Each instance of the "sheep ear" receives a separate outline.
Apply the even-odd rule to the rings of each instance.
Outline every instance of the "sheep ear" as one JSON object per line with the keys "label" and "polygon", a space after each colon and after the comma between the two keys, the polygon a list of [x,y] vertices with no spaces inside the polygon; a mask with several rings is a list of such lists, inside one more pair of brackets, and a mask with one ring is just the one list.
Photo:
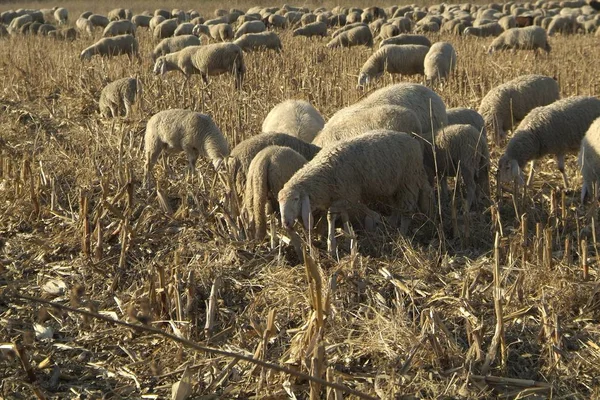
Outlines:
{"label": "sheep ear", "polygon": [[313,217],[311,212],[311,208],[310,201],[308,195],[303,195],[301,202],[302,206],[301,207],[303,223],[306,230],[311,230],[313,226]]}

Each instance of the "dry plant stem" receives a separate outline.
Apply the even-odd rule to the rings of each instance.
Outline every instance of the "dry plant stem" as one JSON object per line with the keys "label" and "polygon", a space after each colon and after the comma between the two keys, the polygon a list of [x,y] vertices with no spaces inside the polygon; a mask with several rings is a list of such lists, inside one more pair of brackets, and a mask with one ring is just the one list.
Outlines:
{"label": "dry plant stem", "polygon": [[220,285],[220,281],[217,277],[213,283],[210,294],[207,309],[207,317],[204,329],[207,340],[211,335],[214,329],[214,325],[215,321],[217,306],[217,292]]}
{"label": "dry plant stem", "polygon": [[143,325],[135,325],[93,312],[74,308],[43,299],[18,293],[11,291],[0,296],[3,301],[9,302],[10,300],[19,299],[47,305],[71,312],[101,320],[108,323],[125,327],[135,330],[159,335],[197,351],[234,358],[249,362],[265,368],[295,376],[328,387],[342,391],[362,399],[376,400],[376,398],[338,383],[334,383],[306,374],[247,356],[209,347],[203,346],[191,341],[168,333],[160,329]]}

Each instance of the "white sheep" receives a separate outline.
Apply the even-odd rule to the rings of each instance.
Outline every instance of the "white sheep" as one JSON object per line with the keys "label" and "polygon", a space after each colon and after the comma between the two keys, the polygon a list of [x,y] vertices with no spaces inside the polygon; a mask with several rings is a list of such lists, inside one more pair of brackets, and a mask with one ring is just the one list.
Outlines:
{"label": "white sheep", "polygon": [[327,25],[322,22],[315,22],[308,24],[294,30],[293,32],[293,36],[303,36],[307,37],[318,36],[324,37],[327,36]]}
{"label": "white sheep", "polygon": [[110,22],[110,20],[105,16],[97,14],[93,14],[88,17],[88,20],[92,23],[94,27],[101,27],[104,29]]}
{"label": "white sheep", "polygon": [[401,34],[392,38],[384,39],[380,44],[380,48],[387,45],[420,45],[424,46],[431,47],[431,41],[427,37],[422,35],[406,34]]}
{"label": "white sheep", "polygon": [[487,131],[492,134],[496,142],[505,138],[507,131],[512,129],[514,123],[518,123],[534,108],[547,105],[559,99],[559,87],[557,81],[550,77],[532,74],[521,76],[491,89],[481,101],[478,111],[484,118]]}
{"label": "white sheep", "polygon": [[153,17],[149,15],[146,15],[138,14],[133,16],[131,22],[137,26],[135,27],[142,27],[149,28],[150,26],[150,21],[151,21]]}
{"label": "white sheep", "polygon": [[426,80],[432,83],[438,79],[443,80],[447,80],[451,73],[456,68],[457,56],[454,48],[449,42],[436,42],[431,47],[425,57],[424,62],[424,71]]}
{"label": "white sheep", "polygon": [[[378,31],[379,35],[378,33],[377,39],[382,40],[388,39],[392,37],[394,37],[400,34],[401,32],[400,30],[397,26],[390,23],[389,23],[382,25]],[[376,20],[378,21],[382,21],[381,18],[380,20]]]}
{"label": "white sheep", "polygon": [[510,49],[527,50],[533,50],[542,49],[549,53],[552,47],[549,45],[546,31],[542,28],[537,26],[529,26],[522,28],[514,28],[504,32],[492,41],[488,51],[490,54],[494,51]]}
{"label": "white sheep", "polygon": [[576,28],[577,24],[575,18],[568,16],[563,16],[557,15],[552,18],[547,29],[548,36],[552,36],[556,33],[567,34],[575,33]]}
{"label": "white sheep", "polygon": [[496,22],[492,22],[478,26],[467,27],[463,33],[466,37],[466,35],[470,35],[478,37],[482,37],[497,36],[501,34],[504,30],[501,25]]}
{"label": "white sheep", "polygon": [[228,160],[228,170],[231,175],[237,191],[238,195],[242,195],[244,192],[247,174],[250,164],[256,155],[263,149],[272,145],[287,147],[291,148],[303,156],[305,159],[310,160],[322,149],[314,144],[307,143],[296,137],[283,133],[266,132],[249,138],[239,143],[232,151]]}
{"label": "white sheep", "polygon": [[368,207],[380,202],[387,204],[393,209],[393,218],[401,217],[400,229],[403,234],[407,233],[413,215],[418,208],[429,215],[432,192],[423,167],[423,156],[420,143],[408,134],[384,130],[377,130],[340,142],[334,146],[324,149],[295,174],[278,194],[282,225],[287,229],[292,229],[296,219],[302,217],[306,230],[313,226],[311,215],[316,211],[329,212],[328,219],[329,225],[328,250],[334,254],[336,248],[334,231],[337,214],[347,221],[349,213],[358,213],[377,218]]}
{"label": "white sheep", "polygon": [[193,23],[189,22],[185,23],[183,23],[179,24],[174,32],[173,36],[178,36],[189,35],[193,34],[193,29],[195,26]]}
{"label": "white sheep", "polygon": [[306,13],[301,16],[301,20],[300,21],[302,26],[305,26],[312,23],[316,22],[316,15],[312,13]]}
{"label": "white sheep", "polygon": [[359,88],[369,84],[381,77],[385,71],[391,74],[400,74],[408,76],[422,74],[424,73],[424,61],[429,49],[428,47],[419,45],[387,45],[374,52],[363,65],[359,73],[358,84]]}
{"label": "white sheep", "polygon": [[327,45],[328,48],[347,47],[351,47],[360,45],[364,45],[368,47],[373,47],[373,37],[371,32],[368,26],[364,25],[351,29],[340,34],[330,41]]}
{"label": "white sheep", "polygon": [[141,95],[142,91],[142,86],[140,81],[135,78],[126,77],[112,82],[105,86],[101,92],[99,103],[99,107],[101,115],[106,118],[110,117],[115,118],[122,115],[122,112],[125,111],[125,118],[128,118],[131,113],[131,107]]}
{"label": "white sheep", "polygon": [[130,9],[116,8],[109,11],[107,15],[109,20],[111,21],[115,21],[124,19],[131,20],[131,19],[133,15]]}
{"label": "white sheep", "polygon": [[150,20],[148,26],[150,31],[153,32],[159,24],[167,20],[164,16],[160,15],[154,15]]}
{"label": "white sheep", "polygon": [[278,208],[277,197],[279,192],[287,182],[307,161],[303,156],[291,148],[279,146],[269,146],[262,150],[253,158],[248,170],[246,187],[243,202],[243,208],[249,216],[250,226],[254,228],[251,236],[260,241],[265,237],[267,225],[266,221],[267,215]]}
{"label": "white sheep", "polygon": [[510,15],[507,15],[502,17],[498,20],[498,24],[505,30],[503,31],[507,31],[516,27],[516,20],[514,16]]}
{"label": "white sheep", "polygon": [[78,18],[75,23],[75,25],[80,32],[85,32],[87,35],[92,36],[93,34],[93,30],[94,26],[91,21],[88,20],[84,18]]}
{"label": "white sheep", "polygon": [[235,32],[234,39],[236,39],[247,33],[258,33],[265,32],[266,28],[265,24],[261,21],[249,21],[242,24]]}
{"label": "white sheep", "polygon": [[318,133],[323,129],[325,122],[318,110],[307,101],[291,99],[282,102],[273,107],[264,120],[262,126],[262,132],[279,132],[288,134],[296,137],[308,143],[312,142]]}
{"label": "white sheep", "polygon": [[482,133],[482,139],[487,141],[486,133],[485,122],[484,118],[476,111],[468,108],[456,107],[458,108],[451,108],[447,110],[448,125],[467,124],[475,127],[478,131]]}
{"label": "white sheep", "polygon": [[386,104],[373,106],[369,105],[359,108],[353,107],[352,113],[343,118],[328,122],[318,134],[313,143],[323,148],[333,145],[342,140],[349,139],[370,131],[381,129],[410,133],[418,136],[422,136],[422,128],[418,117],[414,111],[402,106]]}
{"label": "white sheep", "polygon": [[517,128],[498,164],[498,179],[502,182],[511,181],[516,178],[519,183],[523,183],[522,169],[528,161],[531,161],[531,168],[526,185],[530,185],[534,173],[535,161],[545,155],[555,155],[557,162],[558,168],[562,175],[565,187],[568,187],[568,180],[564,168],[564,155],[578,151],[583,137],[594,120],[600,116],[600,101],[597,97],[577,96],[559,100],[549,105],[533,109],[521,122]]}
{"label": "white sheep", "polygon": [[176,29],[177,29],[178,23],[177,18],[170,18],[172,19],[165,20],[159,23],[153,30],[153,35],[155,39],[162,39],[173,36]]}
{"label": "white sheep", "polygon": [[347,24],[333,32],[331,36],[333,37],[331,38],[335,38],[339,35],[349,30],[353,29],[357,27],[363,27],[367,26],[367,25],[361,22],[356,22],[358,23],[353,23]]}
{"label": "white sheep", "polygon": [[288,25],[288,20],[283,16],[275,14],[272,14],[268,16],[268,22],[269,26],[280,29],[286,29]]}
{"label": "white sheep", "polygon": [[271,49],[279,52],[282,50],[282,46],[281,41],[278,35],[275,32],[269,31],[268,32],[256,33],[251,33],[245,34],[238,38],[233,43],[237,45],[244,51],[248,52],[256,50],[265,49]]}
{"label": "white sheep", "polygon": [[231,25],[227,24],[221,24],[209,25],[201,24],[195,26],[193,30],[194,35],[198,36],[202,34],[215,40],[216,41],[225,41],[233,39],[233,31]]}
{"label": "white sheep", "polygon": [[578,160],[583,179],[583,183],[581,191],[581,202],[583,203],[588,196],[594,195],[596,200],[600,195],[600,117],[592,123],[582,140]]}
{"label": "white sheep", "polygon": [[210,159],[214,167],[218,169],[222,162],[229,154],[229,147],[227,141],[210,116],[190,110],[180,109],[163,110],[152,116],[147,124],[144,140],[145,162],[144,185],[148,186],[152,175],[151,171],[162,151],[173,152],[185,152],[188,159],[188,168],[192,173],[199,155]]}
{"label": "white sheep", "polygon": [[171,19],[172,17],[172,16],[171,12],[165,9],[155,9],[154,13],[152,14],[155,16],[160,16],[164,18],[165,19]]}
{"label": "white sheep", "polygon": [[156,45],[151,55],[153,61],[156,61],[157,58],[161,56],[179,51],[187,47],[192,46],[197,46],[201,45],[201,40],[197,36],[193,35],[186,35],[182,36],[179,36],[163,39],[160,43]]}
{"label": "white sheep", "polygon": [[103,37],[109,37],[121,35],[128,34],[135,36],[136,28],[135,24],[128,20],[119,20],[115,21],[111,21],[105,28],[103,32]]}
{"label": "white sheep", "polygon": [[64,8],[60,7],[55,10],[53,14],[54,18],[58,23],[59,25],[63,25],[67,23],[68,21],[68,10]]}
{"label": "white sheep", "polygon": [[131,35],[121,35],[119,36],[103,38],[92,45],[83,50],[80,55],[81,61],[90,60],[92,56],[97,55],[104,57],[109,57],[126,54],[132,60],[135,56],[139,61],[139,46],[136,38]]}

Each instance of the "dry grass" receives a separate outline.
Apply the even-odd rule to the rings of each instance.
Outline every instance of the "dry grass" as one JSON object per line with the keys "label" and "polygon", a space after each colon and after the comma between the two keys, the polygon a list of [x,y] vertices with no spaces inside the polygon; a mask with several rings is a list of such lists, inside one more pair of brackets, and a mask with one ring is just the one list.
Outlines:
{"label": "dry grass", "polygon": [[[172,72],[163,79],[153,76],[147,55],[155,44],[145,31],[139,33],[144,62],[130,65],[126,58],[79,63],[78,54],[94,40],[86,38],[67,44],[29,36],[0,40],[0,123],[0,337],[21,346],[34,371],[32,384],[9,346],[0,346],[0,397],[31,398],[37,390],[47,397],[138,398],[144,394],[168,397],[173,383],[182,377],[185,364],[191,368],[194,394],[203,397],[214,393],[223,398],[286,398],[286,387],[300,398],[319,395],[318,389],[285,374],[262,371],[243,361],[227,368],[232,358],[200,354],[166,339],[11,298],[9,289],[164,329],[202,344],[251,355],[309,373],[321,372],[367,394],[384,398],[470,398],[535,395],[584,399],[600,396],[600,298],[597,281],[596,208],[579,206],[574,156],[567,165],[574,189],[562,193],[554,162],[542,163],[533,188],[523,199],[505,195],[484,212],[445,219],[443,239],[436,224],[425,222],[408,241],[393,231],[359,235],[357,255],[347,254],[349,240],[342,239],[340,261],[326,257],[323,242],[315,242],[314,256],[318,263],[308,274],[289,249],[238,241],[226,220],[230,209],[223,201],[225,190],[205,160],[197,165],[203,176],[186,181],[184,157],[170,157],[169,168],[155,167],[161,195],[142,190],[142,139],[145,122],[155,111],[182,106],[211,114],[232,145],[259,132],[263,119],[274,104],[291,97],[310,100],[326,117],[364,95],[355,89],[357,72],[373,50],[362,48],[328,51],[323,40],[307,40],[282,33],[284,54],[262,53],[247,55],[248,75],[242,92],[234,92],[232,76],[213,78],[207,87],[197,76],[180,94],[183,77]],[[483,48],[492,40],[433,36],[454,43],[459,57],[458,71],[447,85],[436,88],[448,106],[476,107],[489,88],[524,73],[542,73],[558,78],[562,95],[599,94],[600,74],[595,57],[598,38],[578,36],[552,38],[553,52],[548,56],[526,52],[486,55]],[[97,113],[97,100],[104,83],[136,73],[145,87],[143,101],[130,120],[104,121]],[[111,7],[68,1],[64,4],[74,13],[87,8],[102,12]],[[51,340],[36,340],[32,329],[36,322],[55,331]],[[211,290],[216,282],[213,294],[214,323],[206,328]],[[386,74],[378,87],[403,80]],[[52,281],[66,284],[52,295],[47,283]],[[502,150],[494,147],[490,150],[494,165]],[[186,4],[166,2],[164,8],[186,8]],[[325,320],[312,311],[321,302]],[[43,6],[47,3],[27,3],[27,7]],[[227,5],[246,7],[241,0]],[[521,215],[528,214],[523,229]]]}

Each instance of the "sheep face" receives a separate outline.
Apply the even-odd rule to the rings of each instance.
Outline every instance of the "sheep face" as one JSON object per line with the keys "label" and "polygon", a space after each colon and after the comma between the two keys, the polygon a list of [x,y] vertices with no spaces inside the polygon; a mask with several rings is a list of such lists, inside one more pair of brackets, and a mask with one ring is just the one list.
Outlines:
{"label": "sheep face", "polygon": [[523,184],[524,182],[522,171],[518,164],[517,160],[513,159],[510,159],[504,155],[499,159],[498,170],[498,180],[505,183],[513,181],[515,179],[519,179],[519,184]]}
{"label": "sheep face", "polygon": [[91,51],[87,50],[83,50],[80,55],[80,60],[83,61],[88,61],[90,60],[92,56]]}
{"label": "sheep face", "polygon": [[310,202],[308,195],[295,190],[287,190],[284,188],[279,192],[278,197],[282,225],[287,229],[291,229],[293,227],[294,223],[298,216],[302,215],[303,222],[306,229],[310,229],[313,225]]}
{"label": "sheep face", "polygon": [[362,72],[359,75],[358,79],[357,88],[361,88],[365,86],[370,83],[370,78],[366,73]]}
{"label": "sheep face", "polygon": [[153,73],[157,75],[163,75],[167,72],[166,69],[166,63],[165,58],[161,57],[157,59],[153,68]]}

